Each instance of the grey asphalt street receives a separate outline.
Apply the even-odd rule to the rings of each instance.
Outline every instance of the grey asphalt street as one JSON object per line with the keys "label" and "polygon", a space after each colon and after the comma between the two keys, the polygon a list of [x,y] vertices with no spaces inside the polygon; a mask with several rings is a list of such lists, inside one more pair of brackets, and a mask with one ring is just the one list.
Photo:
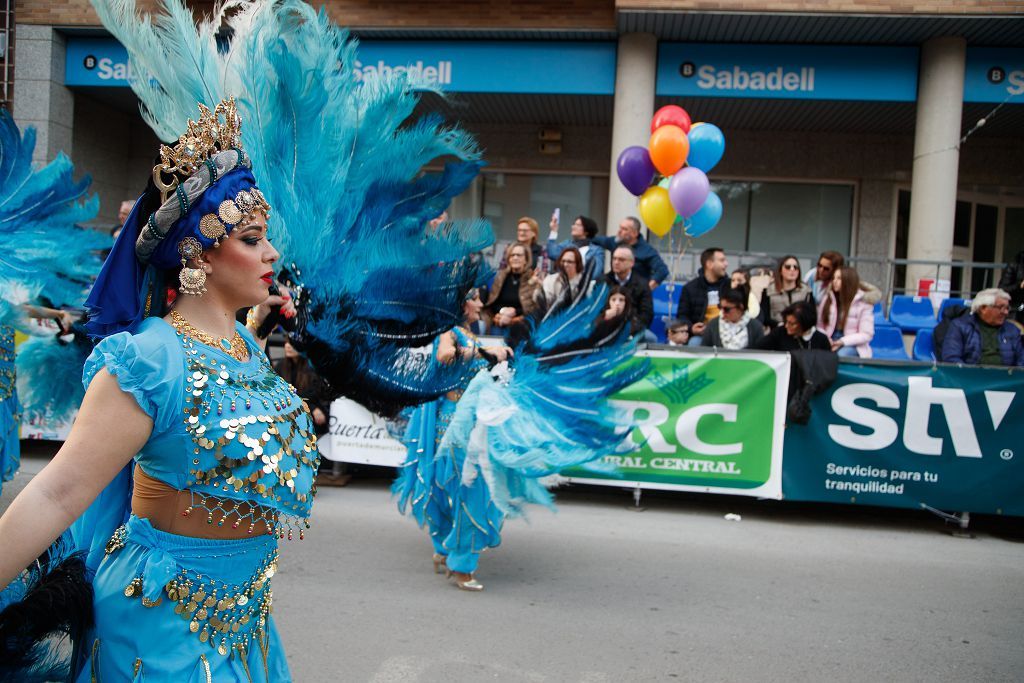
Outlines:
{"label": "grey asphalt street", "polygon": [[[409,519],[399,516],[389,498],[386,478],[359,477],[347,488],[322,488],[317,498],[312,529],[304,541],[284,542],[275,583],[275,612],[296,681],[434,682],[779,681],[1018,681],[1024,679],[1024,530],[1011,520],[981,520],[975,539],[954,538],[925,513],[806,505],[680,494],[644,495],[644,512],[631,511],[629,492],[577,487],[558,491],[559,511],[535,510],[528,521],[508,521],[502,546],[484,554],[478,576],[487,589],[479,594],[462,592],[432,572],[428,539]],[[27,457],[22,477],[5,487],[1,507],[44,460]],[[741,522],[725,521],[727,511],[742,515]]]}

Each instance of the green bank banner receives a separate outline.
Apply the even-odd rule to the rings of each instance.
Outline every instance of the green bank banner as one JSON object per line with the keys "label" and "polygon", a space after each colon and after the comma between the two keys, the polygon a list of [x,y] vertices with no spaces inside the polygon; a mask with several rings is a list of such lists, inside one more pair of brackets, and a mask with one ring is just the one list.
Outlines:
{"label": "green bank banner", "polygon": [[808,426],[791,425],[786,429],[783,492],[786,499],[918,508],[923,504],[944,510],[1024,515],[1024,395],[1024,371],[938,366],[842,363],[837,382],[812,402],[813,413]]}
{"label": "green bank banner", "polygon": [[790,363],[788,354],[741,352],[719,355],[698,350],[662,351],[652,350],[638,353],[652,362],[648,376],[615,396],[615,403],[629,412],[638,424],[628,441],[642,446],[634,452],[605,458],[607,463],[616,466],[620,476],[598,474],[578,468],[562,473],[576,481],[648,488],[673,489],[781,498],[783,421]]}

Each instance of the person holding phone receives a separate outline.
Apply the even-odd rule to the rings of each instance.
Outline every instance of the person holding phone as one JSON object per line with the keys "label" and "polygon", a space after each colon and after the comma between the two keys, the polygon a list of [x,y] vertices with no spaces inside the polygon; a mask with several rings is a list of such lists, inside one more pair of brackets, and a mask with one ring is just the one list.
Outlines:
{"label": "person holding phone", "polygon": [[547,253],[550,259],[557,263],[562,252],[569,247],[574,247],[579,251],[584,261],[584,270],[590,269],[592,280],[601,277],[604,269],[604,250],[594,243],[599,231],[597,223],[592,218],[582,215],[576,216],[571,227],[570,239],[560,243],[556,242],[558,238],[560,210],[555,208],[549,225],[550,229],[547,245]]}

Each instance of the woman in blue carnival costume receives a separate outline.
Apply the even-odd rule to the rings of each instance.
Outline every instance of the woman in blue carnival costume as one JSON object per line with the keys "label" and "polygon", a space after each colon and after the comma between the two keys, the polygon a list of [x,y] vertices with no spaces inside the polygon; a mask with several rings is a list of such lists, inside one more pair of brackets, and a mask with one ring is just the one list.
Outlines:
{"label": "woman in blue carnival costume", "polygon": [[[437,447],[454,415],[457,402],[472,378],[488,366],[488,361],[503,361],[512,355],[506,346],[490,346],[485,351],[469,328],[478,320],[483,306],[478,290],[473,289],[465,302],[463,323],[437,338],[433,346],[434,357],[438,363],[451,364],[459,357],[472,360],[465,370],[461,386],[433,402],[421,405],[411,412],[404,437],[407,448],[407,458],[392,489],[398,500],[399,511],[403,513],[409,508],[420,527],[427,527],[434,550],[432,559],[435,572],[454,576],[457,586],[464,590],[481,590],[483,586],[473,578],[481,551],[500,542],[499,533],[503,516],[480,491],[484,485],[482,479],[476,486],[462,487],[459,476],[462,463],[449,459],[437,459]],[[481,527],[475,526],[469,519],[481,520]]]}
{"label": "woman in blue carnival costume", "polygon": [[[32,169],[32,156],[35,146],[35,130],[28,127],[23,137],[7,110],[0,108],[0,263],[0,381],[0,488],[15,475],[19,464],[19,418],[22,412],[17,393],[14,339],[15,331],[31,334],[38,333],[38,328],[29,324],[28,318],[52,318],[66,326],[70,325],[70,315],[51,306],[80,305],[91,278],[98,272],[100,264],[99,251],[110,243],[106,235],[82,228],[77,224],[93,219],[98,211],[98,198],[83,200],[90,182],[88,176],[75,183],[71,161],[62,154],[44,168]],[[49,381],[54,381],[55,368],[50,366]]]}
{"label": "woman in blue carnival costume", "polygon": [[[272,619],[270,581],[276,569],[278,537],[304,535],[314,494],[313,477],[319,458],[308,410],[287,384],[273,373],[260,345],[246,328],[233,321],[236,309],[256,305],[255,324],[265,313],[276,251],[266,238],[267,203],[254,181],[248,157],[239,147],[239,119],[230,101],[202,114],[174,148],[164,147],[151,184],[135,206],[88,299],[90,333],[101,339],[87,362],[84,380],[88,388],[79,415],[66,444],[0,518],[0,539],[6,551],[0,561],[0,580],[5,585],[70,524],[74,546],[87,551],[86,564],[94,572],[95,623],[74,665],[80,680],[288,680],[288,669]],[[177,271],[177,294],[169,311],[165,311],[166,286]]]}
{"label": "woman in blue carnival costume", "polygon": [[[89,300],[91,334],[101,339],[85,373],[89,386],[78,420],[64,448],[0,519],[0,581],[8,581],[72,521],[74,526],[0,597],[0,681],[5,667],[42,669],[47,651],[37,638],[50,632],[26,618],[24,608],[67,563],[67,552],[84,548],[94,581],[96,624],[83,639],[74,639],[72,671],[83,680],[290,680],[270,613],[270,580],[276,569],[276,538],[303,534],[312,500],[317,451],[308,413],[286,384],[274,375],[251,333],[232,324],[235,309],[258,304],[249,328],[259,329],[277,253],[266,234],[289,255],[288,271],[301,282],[298,342],[330,387],[384,413],[433,399],[457,385],[464,364],[427,368],[410,350],[453,325],[466,293],[481,276],[480,260],[470,256],[492,241],[490,230],[478,222],[427,229],[427,221],[467,187],[481,166],[473,138],[433,117],[410,121],[417,99],[404,75],[364,88],[354,79],[355,45],[324,16],[297,0],[256,0],[194,27],[191,11],[177,0],[164,0],[165,16],[139,18],[129,0],[93,3],[105,24],[130,52],[145,117],[163,140],[178,137],[178,146],[162,148],[162,162],[110,254]],[[238,109],[260,124],[239,129],[230,94],[239,94]],[[172,310],[165,312],[164,284],[181,282]],[[423,172],[423,166],[440,157],[452,158],[441,172]],[[69,616],[59,628],[74,632],[88,625]],[[196,102],[207,103],[198,123],[186,119]],[[226,23],[231,40],[226,46],[212,37]],[[267,226],[266,204],[276,207]]]}
{"label": "woman in blue carnival costume", "polygon": [[[411,418],[405,435],[410,453],[393,490],[398,495],[400,512],[410,506],[417,521],[428,528],[433,546],[435,572],[444,569],[460,589],[479,592],[484,586],[474,576],[482,551],[499,546],[504,519],[523,515],[527,503],[553,507],[553,499],[541,479],[574,465],[604,470],[600,459],[625,447],[624,440],[632,425],[607,401],[611,395],[640,378],[647,371],[644,363],[628,364],[636,348],[623,319],[611,328],[602,321],[606,287],[591,292],[566,290],[540,320],[530,320],[529,337],[516,344],[514,354],[504,350],[494,370],[481,369],[466,378],[465,390],[433,407],[421,407]],[[442,362],[460,353],[478,356],[477,341],[459,328],[437,345],[437,359]],[[467,323],[473,322],[474,303],[468,302]]]}

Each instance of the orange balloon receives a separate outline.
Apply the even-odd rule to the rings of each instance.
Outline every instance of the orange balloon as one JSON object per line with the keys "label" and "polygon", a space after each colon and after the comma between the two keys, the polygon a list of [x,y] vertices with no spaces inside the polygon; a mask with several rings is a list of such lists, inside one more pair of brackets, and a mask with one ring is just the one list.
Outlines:
{"label": "orange balloon", "polygon": [[684,166],[689,150],[689,141],[686,135],[680,127],[672,125],[664,125],[655,130],[650,137],[649,146],[649,154],[652,162],[657,170],[664,176],[672,175]]}

